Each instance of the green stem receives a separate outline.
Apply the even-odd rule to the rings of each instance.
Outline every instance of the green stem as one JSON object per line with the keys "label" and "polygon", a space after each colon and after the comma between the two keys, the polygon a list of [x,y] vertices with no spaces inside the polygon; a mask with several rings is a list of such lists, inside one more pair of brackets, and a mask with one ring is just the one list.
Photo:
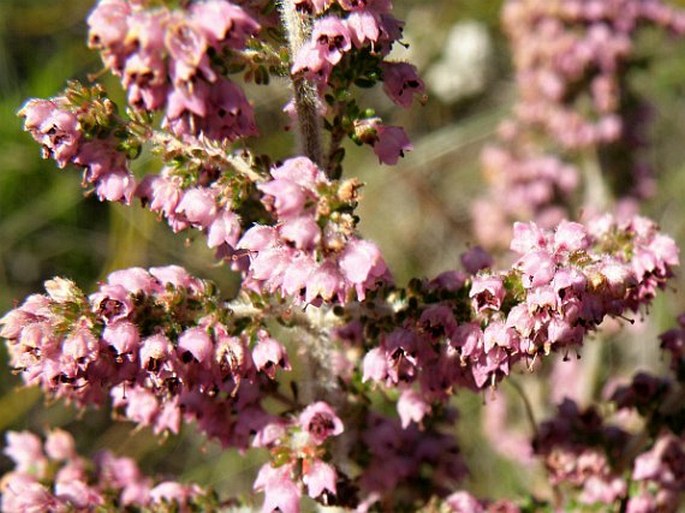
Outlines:
{"label": "green stem", "polygon": [[531,403],[524,390],[514,379],[510,377],[510,378],[505,381],[514,389],[521,399],[523,403],[525,412],[533,433],[536,437],[538,433],[537,428],[537,424]]}

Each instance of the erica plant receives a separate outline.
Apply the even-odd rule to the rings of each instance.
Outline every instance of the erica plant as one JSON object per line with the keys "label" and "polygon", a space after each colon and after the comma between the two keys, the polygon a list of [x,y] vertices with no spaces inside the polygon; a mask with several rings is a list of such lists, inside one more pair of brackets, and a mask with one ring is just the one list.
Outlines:
{"label": "erica plant", "polygon": [[[647,25],[679,37],[685,30],[685,13],[655,0],[507,0],[501,14],[513,50],[517,92],[514,109],[482,156],[491,187],[474,205],[476,233],[484,247],[508,246],[509,255],[491,254],[476,245],[461,256],[461,268],[399,283],[377,245],[359,232],[362,183],[345,155],[350,142],[370,148],[379,164],[394,165],[413,148],[405,130],[384,121],[373,103],[380,91],[403,110],[429,101],[416,67],[393,56],[406,37],[389,0],[99,0],[87,16],[88,46],[101,55],[104,70],[119,80],[126,102],[118,105],[102,81],[73,82],[49,99],[29,99],[19,111],[26,129],[58,167],[82,170],[82,186],[100,200],[150,210],[175,233],[204,239],[224,271],[241,277],[238,291],[229,295],[177,265],[116,270],[87,292],[65,276],[46,280],[44,292],[31,295],[0,319],[12,369],[49,399],[61,399],[83,411],[109,407],[114,417],[165,438],[189,429],[239,456],[262,455],[251,489],[227,498],[207,484],[145,477],[133,459],[107,451],[79,457],[73,437],[64,430],[47,428],[43,434],[7,431],[5,453],[16,465],[2,480],[2,509],[7,512],[72,511],[260,511],[505,512],[564,511],[676,512],[685,489],[685,410],[683,404],[685,324],[662,335],[660,347],[670,364],[669,377],[639,373],[591,407],[565,398],[553,419],[534,424],[530,451],[545,470],[546,484],[505,499],[478,498],[468,487],[468,459],[456,433],[460,421],[453,397],[476,393],[486,402],[514,374],[538,372],[556,355],[573,360],[610,318],[625,322],[643,316],[679,266],[678,246],[655,222],[639,214],[639,203],[651,189],[643,157],[648,141],[639,135],[644,104],[627,86],[636,34]],[[264,154],[257,139],[264,133],[247,92],[257,86],[290,91],[282,124],[296,134],[297,144],[286,155]],[[142,154],[154,156],[156,165],[134,163]]]}

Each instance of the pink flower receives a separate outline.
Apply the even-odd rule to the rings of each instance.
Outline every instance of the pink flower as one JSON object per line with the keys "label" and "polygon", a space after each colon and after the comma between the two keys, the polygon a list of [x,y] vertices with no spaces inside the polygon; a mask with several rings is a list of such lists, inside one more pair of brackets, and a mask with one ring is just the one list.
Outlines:
{"label": "pink flower", "polygon": [[225,244],[232,248],[234,248],[240,238],[241,230],[240,220],[237,214],[227,209],[223,209],[216,217],[209,226],[207,234],[207,243],[208,247],[213,248],[218,247]]}
{"label": "pink flower", "polygon": [[356,48],[362,48],[367,41],[372,43],[378,41],[380,34],[380,28],[378,20],[371,12],[365,11],[354,11],[348,16],[345,21],[349,31],[352,42]]}
{"label": "pink flower", "polygon": [[334,0],[295,0],[296,8],[303,11],[311,13],[312,11],[316,14],[321,14],[330,7],[330,5],[334,3]]}
{"label": "pink flower", "polygon": [[240,7],[230,2],[222,0],[208,0],[194,3],[190,7],[190,18],[192,23],[202,30],[212,45],[225,44],[232,48],[239,49],[243,48],[248,38],[258,33],[261,26]]}
{"label": "pink flower", "polygon": [[653,480],[671,488],[680,489],[685,483],[685,447],[680,439],[673,435],[669,434],[660,436],[652,448],[635,458],[632,479],[639,481],[644,480]]}
{"label": "pink flower", "polygon": [[212,340],[205,329],[200,327],[197,327],[188,329],[179,337],[177,350],[180,358],[183,362],[188,363],[193,359],[204,365],[209,365],[214,355],[214,348]]}
{"label": "pink flower", "polygon": [[433,289],[442,289],[451,292],[455,292],[461,288],[466,282],[466,275],[459,271],[451,270],[449,271],[445,271],[440,274],[429,282],[429,286]]}
{"label": "pink flower", "polygon": [[307,406],[300,414],[298,422],[302,429],[309,434],[310,438],[315,445],[321,445],[327,438],[341,434],[344,429],[343,424],[334,411],[327,403],[320,401]]}
{"label": "pink flower", "polygon": [[35,99],[28,101],[18,114],[25,119],[25,129],[29,131],[35,140],[42,145],[44,158],[53,157],[60,168],[65,167],[76,155],[79,149],[81,136],[79,122],[75,115],[65,109],[60,108],[56,101]]}
{"label": "pink flower", "polygon": [[445,501],[451,509],[451,513],[485,513],[485,510],[481,504],[471,495],[467,492],[461,490],[460,492],[456,492],[446,498]]}
{"label": "pink flower", "polygon": [[48,462],[43,452],[42,442],[39,437],[34,434],[27,431],[22,432],[8,431],[6,435],[6,446],[3,453],[15,462],[16,471],[23,473],[35,475],[38,478],[42,478],[47,466]]}
{"label": "pink flower", "polygon": [[186,485],[179,483],[170,481],[166,481],[159,484],[150,490],[150,497],[153,503],[160,503],[164,501],[169,502],[175,502],[181,506],[185,506],[193,496],[201,493],[201,489],[195,485]]}
{"label": "pink flower", "polygon": [[554,234],[554,246],[556,251],[574,252],[587,249],[589,245],[589,239],[587,231],[583,225],[578,223],[563,220],[557,227]]}
{"label": "pink flower", "polygon": [[48,457],[54,460],[69,460],[76,457],[75,444],[73,437],[66,431],[59,429],[53,429],[48,434],[45,443],[45,452],[47,453]]}
{"label": "pink flower", "polygon": [[207,55],[208,42],[204,32],[198,28],[183,16],[172,16],[165,33],[165,45],[170,57],[170,74],[174,82],[188,82],[198,75],[210,82],[215,81],[217,77],[211,67]]}
{"label": "pink flower", "polygon": [[397,404],[397,410],[400,416],[402,428],[405,429],[413,422],[420,423],[425,415],[431,412],[431,407],[429,403],[427,403],[419,393],[412,389],[406,389],[401,394]]}
{"label": "pink flower", "polygon": [[486,353],[490,353],[493,348],[498,347],[514,351],[518,349],[518,338],[515,331],[499,321],[492,321],[485,329],[483,333],[483,348]]}
{"label": "pink flower", "polygon": [[413,150],[413,146],[409,140],[403,128],[395,126],[389,126],[378,124],[375,126],[377,138],[373,146],[373,151],[379,157],[379,162],[390,165],[395,165],[400,157],[404,157],[404,152]]}
{"label": "pink flower", "polygon": [[494,262],[492,256],[480,246],[476,246],[471,248],[460,256],[461,263],[466,272],[472,274],[476,274],[478,271],[492,267]]}
{"label": "pink flower", "polygon": [[57,511],[60,507],[66,509],[67,505],[58,500],[50,493],[46,487],[41,484],[32,476],[18,472],[13,472],[4,476],[3,480],[2,509],[3,513],[38,513],[50,511]]}
{"label": "pink flower", "polygon": [[[339,258],[339,265],[344,277],[353,284],[358,285],[365,285],[385,275],[387,271],[387,267],[378,247],[372,242],[361,239],[354,239],[349,242]],[[364,300],[363,292],[358,299]]]}
{"label": "pink flower", "polygon": [[276,340],[268,336],[266,332],[263,331],[258,334],[258,340],[252,352],[252,358],[257,369],[266,373],[271,379],[275,379],[276,368],[279,367],[285,370],[291,369],[287,354],[283,345]]}
{"label": "pink flower", "polygon": [[172,344],[168,338],[162,334],[156,334],[144,339],[140,346],[139,356],[139,360],[141,368],[154,372],[158,371],[161,365],[169,364],[174,353],[174,349]]}
{"label": "pink flower", "polygon": [[96,193],[100,199],[113,202],[121,201],[126,204],[130,203],[132,197],[136,188],[136,183],[131,174],[120,172],[113,172],[105,175],[96,182]]}
{"label": "pink flower", "polygon": [[[168,103],[166,113],[167,120],[171,121],[176,120],[186,115],[191,114],[204,118],[207,114],[207,106],[209,102],[210,89],[208,84],[199,80],[196,84],[194,81],[191,89],[186,83],[175,84],[168,96]],[[174,130],[175,134],[180,131]]]}
{"label": "pink flower", "polygon": [[303,215],[301,216],[285,220],[279,227],[280,234],[284,239],[293,243],[297,249],[310,250],[320,242],[321,238],[321,229],[312,216]]}
{"label": "pink flower", "polygon": [[337,475],[334,467],[318,459],[303,461],[303,470],[302,481],[307,486],[308,494],[311,498],[316,498],[320,496],[325,492],[335,495],[337,491],[336,485]]}
{"label": "pink flower", "polygon": [[127,18],[131,13],[131,8],[129,3],[124,0],[101,0],[96,6],[87,19],[87,23],[89,27],[89,46],[93,48],[109,48],[123,44],[128,28]]}
{"label": "pink flower", "polygon": [[128,484],[122,489],[119,497],[120,503],[124,506],[138,506],[142,505],[147,506],[150,501],[151,479],[141,479],[141,480]]}
{"label": "pink flower", "polygon": [[404,108],[410,108],[414,95],[422,95],[425,91],[425,86],[423,82],[419,77],[415,66],[407,63],[399,62],[389,62],[385,61],[381,64],[381,68],[383,75],[383,89],[390,99],[398,105]]}
{"label": "pink flower", "polygon": [[134,460],[127,457],[117,457],[112,453],[107,450],[97,454],[95,458],[95,462],[98,468],[101,479],[116,488],[122,488],[141,480],[142,475]]}
{"label": "pink flower", "polygon": [[513,235],[510,245],[510,249],[521,255],[525,254],[532,251],[546,248],[547,242],[544,232],[534,223],[528,223],[514,222]]}
{"label": "pink flower", "polygon": [[634,497],[630,497],[627,503],[626,513],[656,513],[658,509],[655,499],[648,492],[644,492],[639,495]]}
{"label": "pink flower", "polygon": [[316,305],[322,300],[327,302],[332,300],[335,296],[340,294],[344,289],[344,281],[337,267],[330,260],[325,262],[314,268],[307,282],[305,298],[305,302]]}
{"label": "pink flower", "polygon": [[475,276],[472,281],[469,297],[473,299],[474,304],[474,308],[477,312],[481,312],[487,309],[497,311],[501,308],[506,292],[501,277],[497,276]]}
{"label": "pink flower", "polygon": [[370,8],[382,12],[386,12],[390,10],[390,4],[389,0],[337,0],[339,5],[346,11],[352,11],[369,10]]}
{"label": "pink flower", "polygon": [[84,362],[94,360],[97,356],[99,342],[86,327],[81,329],[76,329],[70,333],[68,337],[62,342],[62,355],[70,360]]}
{"label": "pink flower", "polygon": [[351,42],[349,30],[343,21],[336,17],[332,16],[328,16],[315,21],[313,26],[311,39],[317,46],[322,55],[330,64],[335,65],[341,60],[344,53],[350,50],[351,46]]}
{"label": "pink flower", "polygon": [[298,51],[293,60],[293,64],[291,72],[294,76],[302,72],[306,77],[320,80],[322,82],[326,82],[332,70],[333,65],[327,60],[324,52],[320,46],[314,41],[308,41]]}
{"label": "pink flower", "polygon": [[148,175],[138,186],[134,194],[140,198],[144,205],[148,203],[151,211],[156,212],[161,212],[164,216],[169,217],[174,215],[182,194],[182,188],[172,180],[165,177],[165,169],[161,174],[153,176]]}
{"label": "pink flower", "polygon": [[167,9],[159,9],[157,10],[135,10],[128,18],[128,30],[125,41],[127,45],[131,45],[144,53],[161,53],[164,49],[164,42],[166,29],[169,21],[170,13]]}
{"label": "pink flower", "polygon": [[314,259],[310,255],[300,254],[291,260],[283,274],[281,287],[283,292],[293,297],[300,297],[306,289],[309,279],[316,266]]}
{"label": "pink flower", "polygon": [[524,273],[523,284],[526,288],[536,287],[550,283],[553,278],[556,271],[556,265],[551,255],[545,250],[534,250],[522,256],[516,264]]}
{"label": "pink flower", "polygon": [[296,217],[302,214],[308,195],[306,189],[296,183],[286,179],[277,179],[258,185],[258,189],[264,193],[273,197],[275,210],[279,217],[283,218]]}
{"label": "pink flower", "polygon": [[149,269],[150,274],[160,281],[163,286],[170,284],[177,288],[188,288],[195,291],[202,290],[203,286],[199,280],[190,276],[188,272],[183,267],[176,265],[168,265],[170,266],[157,267],[153,267]]}
{"label": "pink flower", "polygon": [[279,166],[272,169],[271,174],[275,180],[288,180],[297,184],[304,188],[314,192],[319,184],[329,182],[324,174],[308,157],[295,157],[286,160]]}
{"label": "pink flower", "polygon": [[207,227],[214,221],[217,215],[216,198],[216,193],[210,189],[197,187],[195,188],[187,189],[184,193],[176,209],[176,213],[183,213],[189,222],[202,227]]}
{"label": "pink flower", "polygon": [[272,291],[276,291],[282,284],[283,277],[284,273],[293,260],[295,251],[290,248],[279,245],[275,247],[262,250],[251,256],[251,261],[250,270],[253,278],[263,282],[262,286],[265,290]]}
{"label": "pink flower", "polygon": [[82,481],[73,480],[66,482],[56,482],[54,489],[55,496],[60,500],[68,504],[76,510],[91,510],[105,503],[102,495]]}
{"label": "pink flower", "polygon": [[161,410],[159,412],[155,420],[153,427],[153,432],[157,435],[169,432],[176,434],[179,433],[182,417],[182,413],[178,399],[175,398],[170,400],[168,399],[162,402]]}
{"label": "pink flower", "polygon": [[255,491],[263,491],[265,495],[264,503],[261,509],[262,513],[273,513],[276,509],[282,513],[299,513],[301,493],[299,486],[292,481],[293,464],[286,464],[278,467],[274,467],[268,462],[261,467],[253,486]]}
{"label": "pink flower", "polygon": [[591,504],[600,503],[609,505],[615,502],[626,494],[627,490],[627,485],[625,481],[618,477],[614,478],[594,475],[588,477],[583,486],[583,490],[580,496],[580,501],[586,504]]}
{"label": "pink flower", "polygon": [[140,337],[137,329],[135,325],[127,321],[121,320],[107,325],[102,334],[103,340],[113,348],[119,356],[127,355],[131,358],[135,358],[138,352]]}
{"label": "pink flower", "polygon": [[246,249],[252,251],[260,251],[276,244],[278,237],[276,229],[270,226],[264,226],[255,224],[255,225],[245,232],[238,243],[237,248]]}
{"label": "pink flower", "polygon": [[125,406],[125,412],[126,418],[143,426],[148,426],[153,425],[160,411],[160,405],[154,394],[150,391],[141,387],[125,387],[121,385],[112,389],[113,405],[115,408]]}
{"label": "pink flower", "polygon": [[376,346],[367,352],[364,357],[362,367],[362,381],[365,382],[371,380],[378,382],[382,382],[387,378],[388,372],[388,362],[384,350]]}
{"label": "pink flower", "polygon": [[143,292],[148,294],[159,291],[159,282],[146,270],[139,267],[134,267],[126,269],[115,271],[109,274],[107,280],[107,284],[114,286],[119,285],[123,287],[129,292],[134,293]]}
{"label": "pink flower", "polygon": [[460,348],[462,356],[466,358],[478,359],[483,352],[483,332],[478,323],[472,322],[459,325],[452,338],[453,344]]}
{"label": "pink flower", "polygon": [[260,133],[257,128],[253,107],[240,87],[228,79],[221,77],[211,86],[208,107],[208,115],[201,127],[202,132],[208,137],[216,140],[227,139],[231,141],[245,137],[256,136]]}

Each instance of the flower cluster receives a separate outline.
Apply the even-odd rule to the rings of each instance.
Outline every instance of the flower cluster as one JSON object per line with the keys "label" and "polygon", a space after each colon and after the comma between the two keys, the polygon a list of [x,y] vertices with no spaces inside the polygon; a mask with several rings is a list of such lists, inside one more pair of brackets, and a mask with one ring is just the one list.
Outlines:
{"label": "flower cluster", "polygon": [[288,357],[283,346],[262,329],[232,319],[230,309],[222,305],[210,284],[192,277],[182,268],[171,266],[146,270],[134,268],[112,273],[98,291],[87,297],[71,282],[57,278],[46,283],[47,295],[34,295],[2,318],[0,336],[7,338],[11,365],[20,372],[27,385],[40,385],[48,395],[73,401],[81,406],[102,404],[110,398],[116,413],[141,426],[151,426],[155,432],[178,432],[182,421],[195,421],[204,433],[226,445],[247,447],[252,436],[269,423],[270,417],[259,404],[264,395],[260,387],[268,387],[278,368],[289,369]]}
{"label": "flower cluster", "polygon": [[[531,443],[535,456],[542,459],[548,474],[548,479],[555,492],[551,503],[539,499],[514,505],[507,502],[505,511],[562,511],[613,510],[617,508],[632,513],[676,512],[681,509],[685,487],[685,452],[682,395],[682,377],[673,366],[676,381],[642,372],[635,374],[629,383],[614,388],[607,404],[582,408],[566,397],[558,406],[555,416],[538,425]],[[456,492],[445,499],[445,503],[455,512],[477,511],[481,512],[500,511],[496,506],[505,508],[501,505],[479,501],[466,492]],[[662,340],[671,340],[680,329],[674,329],[661,336]],[[666,353],[671,350],[662,343],[662,348]]]}
{"label": "flower cluster", "polygon": [[[214,144],[202,136],[187,148],[175,137],[156,135],[154,143],[159,152],[164,152],[169,162],[159,173],[146,175],[142,180],[136,180],[129,167],[130,150],[140,151],[140,141],[136,140],[136,123],[134,119],[124,121],[116,116],[112,102],[101,97],[104,93],[97,87],[90,90],[73,82],[62,96],[46,100],[30,100],[19,113],[25,118],[25,128],[43,147],[44,156],[53,158],[60,167],[72,164],[83,169],[83,187],[93,187],[100,200],[130,203],[133,198],[137,198],[152,211],[166,218],[175,233],[192,227],[206,234],[208,247],[216,249],[219,259],[230,256],[242,232],[241,219],[236,210],[257,193],[253,182],[262,178],[248,167],[243,172],[221,173],[221,166],[235,167],[237,158],[225,144]],[[196,153],[199,149],[205,156],[198,160]]]}
{"label": "flower cluster", "polygon": [[[601,3],[590,0],[559,0],[543,3],[532,0],[510,0],[504,8],[502,15],[504,27],[512,43],[520,101],[516,109],[517,121],[525,126],[538,127],[551,136],[554,141],[566,148],[582,148],[616,140],[621,135],[621,74],[634,49],[634,33],[643,24],[652,24],[677,34],[685,33],[685,14],[659,1],[613,0]],[[590,103],[585,113],[581,111],[578,104],[582,97],[589,97]],[[588,83],[585,87],[575,91],[577,84]]]}
{"label": "flower cluster", "polygon": [[[633,209],[635,200],[650,196],[654,188],[653,177],[648,161],[637,151],[645,146],[649,108],[643,99],[629,88],[626,78],[632,69],[636,34],[644,26],[653,26],[678,35],[685,33],[685,13],[660,1],[618,0],[599,2],[592,0],[556,0],[545,2],[534,0],[508,0],[502,12],[503,26],[511,44],[516,75],[517,97],[513,115],[500,126],[497,144],[487,146],[483,154],[484,171],[491,188],[488,195],[474,205],[475,230],[483,243],[493,246],[507,242],[510,220],[535,220],[549,227],[566,217],[582,174],[587,188],[597,189],[603,171],[615,197],[628,200]],[[597,201],[606,203],[608,198],[584,197],[585,206],[596,209]]]}
{"label": "flower cluster", "polygon": [[39,99],[29,100],[20,111],[19,115],[25,118],[24,127],[43,148],[43,158],[53,158],[59,167],[63,168],[68,164],[72,164],[84,170],[83,177],[83,186],[93,186],[100,200],[130,202],[135,188],[135,180],[128,166],[127,154],[120,147],[120,141],[111,134],[110,126],[114,112],[114,104],[105,98],[101,89],[95,88],[91,91],[74,86],[69,94],[45,100]]}
{"label": "flower cluster", "polygon": [[[671,354],[671,366],[675,379],[659,377],[643,372],[636,373],[628,384],[614,387],[609,404],[604,406],[605,417],[601,416],[597,407],[581,409],[572,401],[566,398],[559,406],[557,415],[539,426],[533,444],[534,452],[544,459],[551,484],[568,494],[563,498],[569,506],[575,493],[582,504],[612,506],[623,504],[624,511],[636,513],[674,512],[681,508],[685,489],[685,452],[682,395],[682,377],[678,362],[680,355],[671,349],[681,329],[673,329],[661,335],[663,352]],[[610,414],[616,424],[608,424]]]}
{"label": "flower cluster", "polygon": [[91,463],[77,454],[74,439],[65,431],[56,429],[49,432],[44,443],[38,436],[30,432],[6,432],[7,444],[3,452],[14,462],[14,470],[3,477],[1,510],[7,513],[20,513],[44,511],[59,513],[99,510],[106,511],[129,511],[143,509],[153,512],[174,511],[184,512],[195,511],[199,508],[206,512],[217,508],[212,495],[196,485],[188,485],[171,481],[155,482],[150,478],[143,475],[134,461],[126,457],[118,457],[108,451],[100,452]]}
{"label": "flower cluster", "polygon": [[205,163],[196,168],[193,179],[188,179],[184,171],[168,166],[163,168],[159,174],[147,175],[138,185],[135,191],[135,196],[140,199],[142,204],[166,219],[169,225],[175,233],[191,228],[198,229],[205,234],[208,247],[216,249],[218,258],[231,257],[242,232],[241,218],[233,209],[241,199],[233,194],[231,185],[240,182],[240,177],[219,177],[216,167]]}
{"label": "flower cluster", "polygon": [[410,497],[414,500],[427,499],[426,490],[430,487],[433,494],[443,496],[449,493],[457,482],[461,481],[468,473],[459,448],[454,437],[448,434],[448,430],[454,428],[456,412],[447,412],[444,432],[434,427],[430,429],[419,429],[417,425],[403,426],[395,419],[371,413],[366,419],[362,439],[364,454],[369,461],[359,479],[359,488],[365,495],[364,503],[371,504],[377,501],[391,504],[398,494]]}
{"label": "flower cluster", "polygon": [[356,190],[359,184],[353,180],[340,183],[329,181],[323,172],[307,158],[300,157],[286,160],[282,165],[271,170],[272,180],[258,185],[264,195],[263,202],[274,212],[277,222],[272,226],[256,225],[249,229],[236,246],[249,252],[249,267],[244,286],[260,292],[279,293],[311,305],[334,301],[344,303],[355,293],[358,300],[363,300],[367,290],[376,286],[378,281],[389,281],[389,273],[378,248],[371,242],[360,239],[354,234],[355,222],[351,212],[356,200]]}
{"label": "flower cluster", "polygon": [[210,138],[232,140],[257,134],[253,110],[239,86],[220,74],[212,62],[212,56],[226,54],[244,49],[248,39],[258,33],[260,25],[242,8],[226,0],[210,0],[194,3],[187,10],[170,10],[165,7],[146,9],[138,2],[126,0],[101,0],[88,18],[90,47],[100,50],[105,67],[119,77],[128,94],[128,103],[138,109],[153,110],[165,109],[165,126],[175,134],[196,136],[201,133]]}
{"label": "flower cluster", "polygon": [[639,485],[640,494],[630,499],[626,511],[630,513],[649,513],[657,511],[677,511],[682,504],[682,496],[685,491],[685,443],[682,438],[682,433],[677,436],[672,433],[664,433],[656,439],[651,449],[639,455],[635,460],[631,477],[633,481]]}
{"label": "flower cluster", "polygon": [[627,484],[620,474],[612,467],[612,462],[617,462],[629,439],[629,434],[617,427],[603,425],[603,420],[593,407],[581,411],[573,401],[566,399],[559,406],[557,415],[539,426],[537,435],[533,441],[533,447],[537,455],[543,458],[552,486],[558,486],[564,482],[580,490],[580,501],[585,504],[601,503],[608,505],[613,504],[627,493]]}
{"label": "flower cluster", "polygon": [[[473,277],[457,273],[447,273],[428,283],[410,285],[410,291],[392,292],[385,306],[377,305],[352,322],[357,324],[357,330],[347,330],[349,337],[369,348],[362,365],[363,380],[404,389],[397,406],[403,419],[419,422],[430,409],[430,402],[443,400],[455,389],[464,387],[476,390],[495,384],[519,362],[533,363],[537,357],[554,351],[566,354],[582,345],[584,337],[598,326],[606,316],[621,316],[651,302],[657,288],[663,287],[678,261],[678,251],[673,241],[660,233],[652,222],[640,217],[621,222],[607,216],[593,222],[589,229],[577,223],[563,222],[553,231],[544,231],[533,223],[515,225],[511,248],[520,256],[510,271],[497,273],[485,268]],[[407,390],[415,383],[419,386],[420,395]],[[377,339],[379,343],[370,345],[368,339]]]}
{"label": "flower cluster", "polygon": [[339,477],[335,467],[324,460],[325,450],[324,445],[328,438],[340,435],[344,430],[343,423],[327,403],[319,401],[309,405],[287,425],[279,424],[281,436],[270,445],[274,460],[263,464],[254,483],[254,490],[264,492],[265,498],[262,511],[267,512],[278,510],[284,513],[299,513],[302,493],[302,485],[306,486],[308,496],[326,505],[340,503],[345,497],[338,498],[337,484]]}
{"label": "flower cluster", "polygon": [[[325,99],[324,110],[336,120],[343,121],[343,126],[330,126],[334,139],[346,135],[358,143],[370,145],[381,163],[392,165],[412,147],[402,127],[385,125],[373,111],[360,110],[354,101],[349,98],[350,86],[369,87],[379,81],[383,81],[383,91],[398,107],[409,108],[415,96],[424,97],[425,86],[415,67],[408,63],[385,60],[394,44],[402,36],[402,24],[390,14],[392,7],[390,0],[352,1],[345,0],[321,2],[304,0],[296,2],[299,9],[315,16],[309,37],[294,55],[291,72],[296,76],[302,76],[312,81],[316,86],[319,97]],[[339,149],[333,145],[333,152]]]}
{"label": "flower cluster", "polygon": [[[200,0],[173,2],[150,0],[99,0],[88,18],[89,46],[100,51],[105,67],[121,81],[131,107],[123,118],[101,87],[71,83],[62,94],[48,100],[29,100],[21,111],[26,129],[61,168],[71,164],[84,169],[84,182],[103,200],[130,203],[133,198],[168,222],[174,232],[195,228],[242,277],[241,289],[232,301],[223,300],[212,284],[191,276],[179,266],[114,271],[89,297],[67,279],[55,278],[0,319],[0,337],[6,339],[10,363],[25,383],[82,408],[110,404],[115,416],[160,434],[176,433],[189,422],[209,439],[237,449],[260,448],[269,458],[258,470],[252,490],[264,494],[262,513],[299,513],[306,498],[347,511],[531,512],[610,507],[630,513],[676,512],[685,488],[685,457],[682,386],[685,376],[685,323],[661,336],[662,349],[669,353],[676,382],[641,373],[614,391],[606,412],[642,418],[638,433],[625,423],[611,426],[596,407],[581,409],[569,399],[561,403],[556,417],[539,426],[530,452],[515,440],[518,453],[543,459],[554,492],[553,502],[482,501],[455,488],[468,472],[455,435],[458,414],[447,402],[460,389],[481,392],[505,379],[517,365],[530,369],[554,351],[568,358],[608,316],[623,319],[649,305],[679,264],[678,248],[652,221],[633,215],[595,216],[587,225],[565,220],[583,166],[590,193],[606,162],[614,164],[625,146],[632,158],[643,134],[630,126],[646,111],[623,87],[632,63],[634,37],[639,26],[649,24],[683,34],[685,16],[655,0],[507,0],[504,9],[505,30],[513,43],[519,99],[512,119],[501,125],[498,144],[484,151],[485,167],[498,187],[488,200],[476,205],[496,238],[506,234],[499,224],[513,217],[528,220],[513,224],[513,264],[497,272],[494,258],[478,246],[461,257],[464,272],[449,270],[430,280],[412,279],[405,288],[396,287],[378,247],[358,234],[359,180],[342,176],[343,138],[372,146],[381,163],[394,164],[412,147],[406,133],[357,103],[355,89],[379,85],[394,104],[407,109],[425,90],[414,65],[388,60],[392,46],[402,38],[402,24],[391,15],[391,0]],[[131,460],[102,452],[91,466],[77,455],[70,435],[53,430],[44,444],[35,434],[9,432],[6,453],[17,467],[2,479],[2,509],[9,511],[215,511],[227,505],[197,486],[148,480]],[[270,76],[290,77],[294,99],[288,107],[300,132],[302,155],[276,160],[235,143],[257,133],[253,108],[228,74],[246,69],[244,80],[267,84]],[[127,164],[144,150],[161,157],[160,171],[135,179]],[[645,168],[630,160],[637,177],[621,192],[640,199],[649,187]],[[273,13],[282,16],[281,29],[267,21]],[[323,129],[331,133],[326,153],[320,138]],[[288,349],[274,337],[294,339]]]}
{"label": "flower cluster", "polygon": [[[638,409],[645,422],[645,435],[629,433],[617,426],[607,424],[593,407],[581,411],[574,402],[567,399],[559,407],[557,416],[541,424],[533,443],[536,453],[544,459],[551,484],[569,494],[565,500],[577,494],[581,504],[607,507],[625,503],[625,511],[633,513],[674,512],[679,510],[685,486],[685,447],[682,438],[682,422],[664,426],[661,411],[666,383],[656,378],[639,373],[630,386],[620,390],[613,397],[620,412],[627,408],[626,396],[632,393],[647,393],[643,396],[632,396],[639,404]],[[671,420],[683,412],[679,404],[671,414]]]}

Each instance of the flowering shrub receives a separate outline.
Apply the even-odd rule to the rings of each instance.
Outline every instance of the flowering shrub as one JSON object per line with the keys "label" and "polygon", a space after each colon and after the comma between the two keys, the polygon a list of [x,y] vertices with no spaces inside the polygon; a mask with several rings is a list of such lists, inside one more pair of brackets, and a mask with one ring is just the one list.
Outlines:
{"label": "flowering shrub", "polygon": [[[402,127],[386,124],[367,102],[366,90],[377,85],[392,103],[406,109],[425,100],[425,85],[414,65],[394,59],[392,49],[403,41],[403,23],[394,17],[390,0],[197,0],[98,0],[88,17],[88,43],[125,90],[127,106],[117,106],[103,85],[72,82],[54,98],[28,100],[19,112],[27,131],[58,166],[82,169],[82,185],[103,201],[142,206],[166,221],[173,232],[199,232],[224,269],[240,274],[240,289],[231,297],[177,265],[115,270],[89,294],[69,279],[57,277],[45,282],[45,293],[31,295],[0,319],[12,369],[51,399],[62,399],[80,409],[109,406],[114,416],[160,435],[177,434],[186,423],[227,451],[267,453],[251,488],[236,497],[221,497],[207,486],[146,478],[131,459],[105,451],[89,460],[77,454],[72,436],[61,430],[47,431],[45,442],[30,432],[8,432],[5,453],[16,465],[2,480],[2,511],[251,511],[295,513],[314,504],[343,511],[507,512],[574,511],[676,512],[685,490],[682,383],[685,378],[685,323],[661,336],[661,350],[670,358],[670,378],[638,373],[629,385],[617,386],[602,404],[585,407],[568,398],[559,404],[556,416],[536,426],[530,451],[545,467],[550,492],[531,489],[524,496],[497,500],[479,499],[464,489],[468,466],[455,432],[459,416],[452,397],[471,392],[488,394],[521,370],[538,371],[554,354],[574,358],[609,320],[642,315],[673,276],[679,261],[677,244],[654,222],[638,214],[638,204],[650,188],[635,140],[636,110],[624,83],[637,30],[648,24],[680,36],[685,30],[685,14],[656,0],[507,0],[503,10],[504,27],[512,45],[519,95],[511,119],[501,125],[497,142],[482,152],[493,188],[474,206],[477,221],[508,222],[510,229],[493,222],[475,230],[484,246],[496,247],[507,235],[511,261],[476,246],[461,256],[462,269],[397,284],[378,246],[360,235],[358,208],[362,183],[345,168],[345,140],[370,147],[381,164],[394,165],[413,147]],[[282,159],[258,153],[253,138],[260,134],[253,106],[239,81],[291,87],[292,99],[284,108],[298,137],[298,148]],[[601,176],[597,154],[607,150],[613,173],[617,153],[627,152],[630,187],[620,174]],[[158,157],[158,172],[132,165],[144,150]],[[573,193],[585,180],[586,196],[581,202]]]}

